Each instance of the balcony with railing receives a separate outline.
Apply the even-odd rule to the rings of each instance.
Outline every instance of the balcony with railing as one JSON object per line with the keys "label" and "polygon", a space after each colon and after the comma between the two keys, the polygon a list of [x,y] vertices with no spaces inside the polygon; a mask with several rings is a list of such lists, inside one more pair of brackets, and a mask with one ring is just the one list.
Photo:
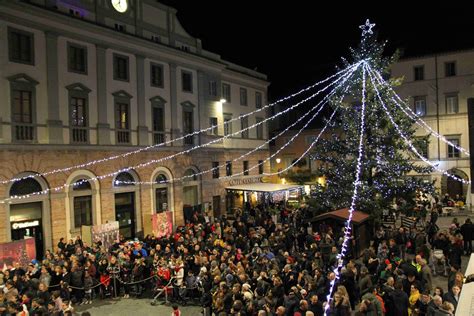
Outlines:
{"label": "balcony with railing", "polygon": [[117,130],[116,132],[116,136],[117,144],[129,144],[130,142],[130,131],[128,130]]}
{"label": "balcony with railing", "polygon": [[17,142],[31,142],[35,140],[35,136],[36,128],[34,124],[28,123],[13,123],[12,126],[13,128],[12,132],[13,140]]}
{"label": "balcony with railing", "polygon": [[71,129],[71,141],[74,143],[88,143],[88,129],[84,127],[74,127],[72,128]]}
{"label": "balcony with railing", "polygon": [[153,145],[156,145],[164,143],[166,140],[166,136],[164,132],[153,132]]}
{"label": "balcony with railing", "polygon": [[195,144],[194,137],[195,136],[188,136],[184,137],[184,138],[183,142],[185,146],[191,146]]}

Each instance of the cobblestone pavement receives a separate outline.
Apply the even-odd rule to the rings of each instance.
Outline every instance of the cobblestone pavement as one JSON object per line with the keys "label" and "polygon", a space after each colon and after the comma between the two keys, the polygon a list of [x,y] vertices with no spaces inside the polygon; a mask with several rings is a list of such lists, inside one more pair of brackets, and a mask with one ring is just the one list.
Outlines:
{"label": "cobblestone pavement", "polygon": [[[154,306],[150,305],[151,299],[139,299],[131,298],[125,299],[122,298],[118,299],[95,300],[91,305],[83,305],[75,307],[75,311],[79,313],[86,311],[90,312],[94,316],[146,316],[150,315],[165,316],[171,315],[172,309],[170,304],[166,305],[158,305]],[[183,316],[199,316],[200,314],[201,308],[197,306],[179,306]]]}
{"label": "cobblestone pavement", "polygon": [[[449,225],[451,224],[454,217],[457,217],[460,224],[462,225],[465,221],[468,216],[464,214],[460,215],[456,215],[452,216],[440,217],[438,219],[437,224],[440,228],[440,230],[448,229]],[[448,283],[447,277],[439,276],[437,276],[433,278],[433,287],[441,286],[440,287],[445,291],[447,291],[447,281]],[[462,258],[461,271],[464,273],[467,267],[468,262],[469,258],[468,256],[462,256]],[[469,216],[473,221],[474,217],[473,213],[470,213]]]}

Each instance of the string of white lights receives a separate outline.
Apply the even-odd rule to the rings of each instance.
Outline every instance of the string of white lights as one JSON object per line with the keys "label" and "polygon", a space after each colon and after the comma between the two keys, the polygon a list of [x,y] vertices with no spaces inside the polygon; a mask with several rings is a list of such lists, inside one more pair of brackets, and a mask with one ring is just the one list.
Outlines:
{"label": "string of white lights", "polygon": [[198,130],[180,137],[157,144],[152,145],[122,154],[107,157],[72,166],[64,168],[60,168],[45,172],[33,174],[21,177],[14,178],[6,180],[0,180],[0,184],[4,184],[18,181],[30,178],[34,178],[53,174],[61,172],[66,172],[71,170],[89,167],[96,164],[110,161],[115,159],[122,158],[155,148],[161,147],[199,134],[233,122],[257,113],[273,106],[277,104],[295,97],[316,87],[340,75],[342,76],[347,74],[360,65],[360,62],[359,62],[344,69],[314,84],[302,89],[299,91],[253,111],[238,116],[222,123]]}
{"label": "string of white lights", "polygon": [[368,65],[368,71],[371,81],[373,87],[376,93],[378,99],[381,105],[392,124],[394,126],[398,133],[411,150],[413,152],[424,162],[432,167],[439,172],[457,181],[461,182],[465,184],[470,184],[471,182],[458,177],[440,168],[435,164],[434,164],[421,154],[418,151],[411,141],[407,137],[395,121],[390,112],[383,101],[381,97],[372,73],[372,68]]}
{"label": "string of white lights", "polygon": [[375,72],[376,80],[381,84],[385,85],[390,91],[394,95],[391,99],[393,103],[403,111],[409,118],[413,120],[421,127],[431,135],[439,139],[469,156],[471,155],[468,150],[460,146],[455,144],[450,141],[443,135],[437,132],[419,116],[411,109],[410,105],[403,101],[390,84],[384,80],[380,73],[376,70],[372,70]]}
{"label": "string of white lights", "polygon": [[[294,122],[278,134],[269,139],[262,144],[240,156],[230,161],[235,162],[242,159],[260,149],[283,134],[291,128],[297,124],[319,106],[319,104],[307,112],[296,121]],[[220,165],[194,174],[165,180],[159,182],[160,184],[167,183],[182,181],[188,178],[198,176],[217,170],[226,166],[226,164],[220,164]],[[122,181],[116,180],[115,183],[120,184],[129,184],[138,185],[136,184],[145,185],[156,184],[156,181]],[[318,110],[309,121],[310,122],[317,116],[324,107],[327,101],[320,106]],[[287,145],[291,143],[290,140]]]}
{"label": "string of white lights", "polygon": [[[306,156],[309,152],[319,140],[321,136],[325,131],[330,124],[332,120],[338,109],[338,106],[333,112],[323,128],[321,130],[317,137],[313,141],[303,153],[289,165],[285,168],[276,172],[270,173],[262,173],[263,176],[268,176],[277,175],[285,172],[297,164],[302,158]],[[263,164],[277,155],[295,139],[306,127],[305,125],[298,133],[293,136],[281,147],[275,152],[260,163],[249,168],[248,171],[252,170]],[[339,101],[340,102],[344,97],[348,87],[346,87]],[[234,176],[233,174],[232,176],[228,176],[220,178],[225,180]],[[345,83],[350,77],[347,77],[341,85]],[[234,175],[241,175],[245,172],[241,172]],[[308,125],[309,123],[305,124]]]}
{"label": "string of white lights", "polygon": [[219,142],[230,137],[241,133],[245,131],[256,127],[264,123],[269,120],[272,120],[279,116],[284,114],[296,108],[300,105],[314,98],[318,95],[326,90],[335,83],[339,82],[339,81],[349,77],[355,70],[354,68],[350,73],[338,78],[332,83],[328,85],[323,89],[320,90],[316,93],[306,98],[286,109],[279,112],[274,115],[243,129],[237,131],[220,137],[201,145],[194,146],[184,151],[179,152],[169,156],[163,157],[159,159],[155,159],[133,166],[126,167],[104,175],[88,178],[72,184],[65,184],[51,188],[44,189],[44,190],[24,195],[17,195],[1,200],[1,203],[10,202],[14,200],[29,198],[33,196],[48,194],[51,191],[58,192],[63,189],[72,186],[81,184],[85,182],[89,182],[115,176],[120,173],[145,167],[149,165],[159,163],[190,152],[197,149]]}
{"label": "string of white lights", "polygon": [[355,180],[353,184],[354,188],[350,207],[348,211],[349,213],[348,219],[346,223],[341,251],[337,256],[338,262],[337,267],[333,271],[335,275],[335,279],[330,282],[330,287],[328,295],[326,296],[327,302],[324,312],[324,316],[326,316],[330,308],[330,304],[336,281],[340,279],[340,271],[343,265],[343,259],[346,254],[348,243],[352,234],[351,224],[356,202],[358,198],[358,190],[361,185],[360,178],[362,168],[363,146],[365,125],[366,93],[366,66],[365,68],[366,61],[363,65],[362,84],[362,100],[361,117],[359,141]]}
{"label": "string of white lights", "polygon": [[[248,172],[258,167],[278,154],[282,150],[293,142],[296,137],[315,119],[330,99],[337,91],[342,86],[343,86],[350,77],[350,76],[345,79],[327,95],[316,105],[297,120],[283,130],[278,134],[267,140],[267,141],[248,152],[232,160],[233,163],[251,154],[282,135],[301,121],[312,112],[317,109],[316,112],[298,132],[272,155],[258,164],[251,167],[246,170]],[[220,165],[191,175],[187,175],[182,177],[169,179],[158,182],[161,184],[182,181],[189,178],[205,174],[226,166],[226,164],[220,164]],[[155,181],[119,181],[114,181],[118,184],[141,185],[151,185],[158,183]],[[241,172],[229,176],[219,177],[220,180],[241,175],[245,172]],[[280,173],[285,171],[289,168],[279,172]],[[346,92],[347,88],[343,91]]]}
{"label": "string of white lights", "polygon": [[[284,130],[271,138],[264,143],[248,152],[234,159],[230,162],[235,162],[246,157],[264,146],[277,138],[283,134],[298,123],[304,118],[312,112],[312,111],[319,106],[317,104],[315,107],[306,113],[296,121],[289,126]],[[194,174],[165,180],[159,182],[159,184],[168,183],[173,183],[187,179],[193,177],[198,176],[217,170],[226,166],[227,164],[224,163],[210,169],[205,170]],[[115,182],[118,184],[148,185],[157,184],[157,181],[122,181],[116,180]],[[324,107],[327,102],[327,100],[318,110],[300,130],[306,128],[309,123],[317,116]],[[219,180],[225,179],[228,177],[234,177],[243,174],[244,172],[233,174],[231,176],[219,177]],[[282,146],[284,148],[291,144],[294,139],[292,138]],[[253,168],[248,168],[246,172],[253,170]],[[265,159],[262,163],[258,163],[257,167],[265,162]]]}

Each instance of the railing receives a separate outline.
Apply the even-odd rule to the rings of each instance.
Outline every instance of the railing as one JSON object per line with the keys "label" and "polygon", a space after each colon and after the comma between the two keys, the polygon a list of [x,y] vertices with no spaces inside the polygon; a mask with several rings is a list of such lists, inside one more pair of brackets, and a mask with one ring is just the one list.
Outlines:
{"label": "railing", "polygon": [[118,130],[116,131],[117,137],[117,143],[120,144],[126,144],[130,143],[130,131],[126,130]]}
{"label": "railing", "polygon": [[153,132],[153,144],[155,145],[163,143],[166,141],[165,133],[163,132]]}
{"label": "railing", "polygon": [[75,127],[71,129],[72,137],[72,142],[77,143],[87,143],[88,141],[88,132],[87,128],[83,128]]}
{"label": "railing", "polygon": [[184,145],[193,145],[194,143],[194,137],[192,136],[186,136],[184,139]]}
{"label": "railing", "polygon": [[13,136],[15,141],[33,141],[35,138],[35,128],[33,124],[19,123],[13,123]]}

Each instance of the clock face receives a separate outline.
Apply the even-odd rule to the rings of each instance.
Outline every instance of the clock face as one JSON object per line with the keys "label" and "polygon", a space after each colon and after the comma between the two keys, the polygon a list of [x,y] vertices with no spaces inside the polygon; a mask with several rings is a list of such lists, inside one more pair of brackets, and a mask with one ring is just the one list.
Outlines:
{"label": "clock face", "polygon": [[128,0],[111,0],[111,3],[115,10],[121,13],[123,13],[127,11],[128,7]]}

